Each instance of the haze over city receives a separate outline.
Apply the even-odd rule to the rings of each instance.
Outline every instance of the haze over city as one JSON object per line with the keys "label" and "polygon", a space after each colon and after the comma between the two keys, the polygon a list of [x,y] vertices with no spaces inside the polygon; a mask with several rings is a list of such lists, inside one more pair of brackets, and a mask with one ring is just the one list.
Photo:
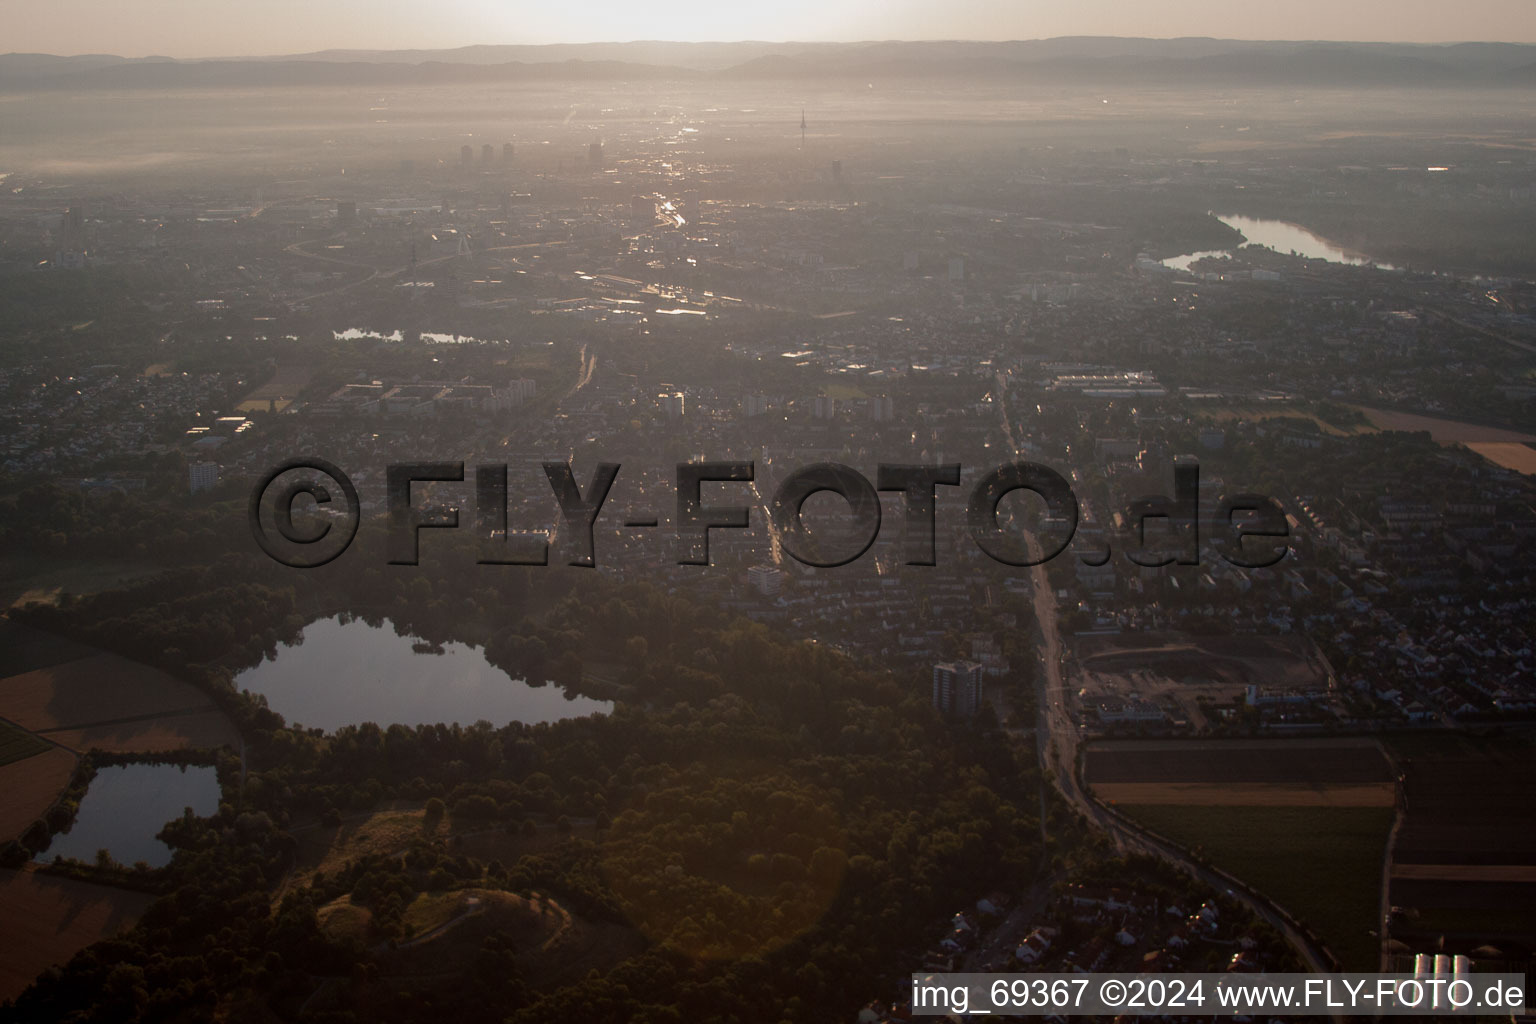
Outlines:
{"label": "haze over city", "polygon": [[437,49],[477,45],[611,42],[651,39],[685,41],[784,40],[823,41],[958,39],[991,40],[1038,39],[1064,36],[1187,37],[1437,43],[1485,40],[1536,41],[1536,21],[1524,0],[1473,0],[1455,5],[1431,0],[1368,0],[1345,4],[1322,0],[1296,0],[1283,4],[1244,4],[1215,0],[1172,0],[1155,4],[1134,0],[1086,0],[1082,2],[963,0],[938,5],[925,0],[822,3],[794,0],[768,5],[720,3],[715,0],[669,0],[653,4],[603,0],[568,6],[489,0],[447,0],[425,7],[354,0],[276,0],[260,4],[203,3],[196,0],[127,0],[109,5],[90,0],[25,5],[9,0],[6,47],[13,52],[197,58],[270,55],[338,49]]}
{"label": "haze over city", "polygon": [[[989,979],[975,994],[1072,993],[1094,976],[1188,994],[1353,973],[1483,985],[1536,972],[1536,73],[1527,3],[812,3],[276,4],[60,3],[9,8],[0,72],[0,1023],[196,1021],[412,1024],[904,1024],[959,972]],[[1124,1006],[1051,1003],[1070,1019],[1117,1019]],[[1274,997],[1262,1019],[1291,1019],[1299,1007]],[[1305,1003],[1309,1016],[1375,1010]]]}

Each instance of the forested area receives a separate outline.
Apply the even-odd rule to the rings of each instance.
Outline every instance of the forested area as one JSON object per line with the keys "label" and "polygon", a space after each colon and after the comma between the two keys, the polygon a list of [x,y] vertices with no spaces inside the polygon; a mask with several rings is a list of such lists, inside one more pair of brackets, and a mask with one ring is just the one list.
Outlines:
{"label": "forested area", "polygon": [[[224,803],[214,818],[177,820],[162,833],[177,855],[158,880],[165,894],[136,928],[46,975],[2,1016],[19,1020],[192,1020],[223,1012],[229,1019],[613,1021],[846,1020],[871,993],[912,963],[914,935],[989,889],[1027,884],[1041,861],[1034,751],[1009,741],[988,717],[960,726],[937,717],[920,689],[846,657],[640,584],[617,584],[574,570],[473,570],[470,544],[440,543],[418,569],[387,567],[367,529],[349,559],[300,575],[245,556],[174,571],[124,589],[30,610],[25,622],[156,664],[212,693],[239,724],[247,742],[248,774],[224,771]],[[232,676],[323,614],[383,619],[431,642],[472,641],[512,675],[580,687],[588,658],[623,664],[613,714],[536,725],[354,725],[332,732],[293,729],[259,700],[234,690]],[[407,977],[389,968],[391,950],[409,935],[401,914],[417,894],[470,888],[547,894],[585,922],[614,922],[642,935],[642,952],[579,983],[554,987],[522,972],[516,941],[492,930],[449,976]],[[424,807],[427,826],[401,850],[367,851],[293,886],[298,833],[386,806]],[[519,856],[484,860],[466,851],[464,835],[552,836]],[[343,897],[370,914],[366,933],[340,936],[322,928],[320,909]]]}

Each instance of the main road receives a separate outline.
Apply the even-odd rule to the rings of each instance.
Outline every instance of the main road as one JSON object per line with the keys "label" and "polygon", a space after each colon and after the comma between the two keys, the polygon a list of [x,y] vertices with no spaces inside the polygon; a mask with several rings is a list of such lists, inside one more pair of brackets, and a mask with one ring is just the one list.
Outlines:
{"label": "main road", "polygon": [[[1279,908],[1263,895],[1191,859],[1185,851],[1154,836],[1105,808],[1088,794],[1079,777],[1079,728],[1071,710],[1076,699],[1069,693],[1055,597],[1035,534],[1026,537],[1031,559],[1038,563],[1030,568],[1033,609],[1039,635],[1040,668],[1036,674],[1037,718],[1037,747],[1041,770],[1050,776],[1062,797],[1084,818],[1106,832],[1120,852],[1141,852],[1156,856],[1243,904],[1283,935],[1313,973],[1328,973],[1333,959],[1326,949],[1296,928]],[[1023,454],[1008,416],[1006,397],[1007,375],[998,371],[996,400],[1005,437],[1016,457]]]}

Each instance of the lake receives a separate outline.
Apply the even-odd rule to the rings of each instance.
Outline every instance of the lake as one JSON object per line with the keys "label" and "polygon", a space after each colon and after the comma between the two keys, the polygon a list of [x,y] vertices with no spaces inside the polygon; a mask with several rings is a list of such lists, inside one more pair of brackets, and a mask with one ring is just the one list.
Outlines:
{"label": "lake", "polygon": [[99,850],[106,848],[117,862],[129,866],[142,861],[155,868],[166,866],[172,858],[172,850],[155,837],[165,824],[181,816],[189,806],[198,817],[210,816],[217,811],[221,793],[214,767],[206,766],[132,764],[99,768],[81,802],[71,831],[53,837],[50,847],[36,859],[50,862],[57,854],[93,863]]}
{"label": "lake", "polygon": [[358,619],[329,618],[306,625],[298,644],[279,648],[277,656],[237,675],[235,686],[266,697],[270,708],[292,722],[329,731],[344,725],[362,723],[418,725],[455,722],[466,725],[482,719],[500,726],[515,720],[531,724],[611,712],[613,703],[567,694],[553,684],[535,688],[488,663],[481,651],[462,643],[444,644],[440,654],[413,651],[417,638],[398,635],[388,620],[378,628]]}
{"label": "lake", "polygon": [[[1299,225],[1283,221],[1252,218],[1235,215],[1216,215],[1218,220],[1242,233],[1248,244],[1254,244],[1282,253],[1356,266],[1374,266],[1388,270],[1395,269],[1391,265],[1374,260],[1362,254],[1349,251]],[[1194,262],[1207,257],[1219,257],[1231,254],[1232,250],[1208,250],[1169,258],[1161,261],[1162,265],[1179,270],[1188,270]]]}

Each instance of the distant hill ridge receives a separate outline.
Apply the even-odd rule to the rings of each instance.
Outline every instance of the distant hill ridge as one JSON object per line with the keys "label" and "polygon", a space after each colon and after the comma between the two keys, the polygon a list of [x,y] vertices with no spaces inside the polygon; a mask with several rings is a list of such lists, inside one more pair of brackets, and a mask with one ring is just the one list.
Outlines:
{"label": "distant hill ridge", "polygon": [[659,79],[775,80],[943,78],[1158,85],[1271,85],[1365,87],[1531,87],[1536,84],[1536,46],[1504,43],[1415,44],[1090,37],[1062,38],[1003,42],[939,41],[834,43],[770,42],[688,43],[658,41],[533,45],[480,45],[441,50],[331,50],[295,55],[200,59],[126,58],[110,55],[61,56],[15,53],[0,55],[0,90],[406,84],[432,85],[464,82]]}

